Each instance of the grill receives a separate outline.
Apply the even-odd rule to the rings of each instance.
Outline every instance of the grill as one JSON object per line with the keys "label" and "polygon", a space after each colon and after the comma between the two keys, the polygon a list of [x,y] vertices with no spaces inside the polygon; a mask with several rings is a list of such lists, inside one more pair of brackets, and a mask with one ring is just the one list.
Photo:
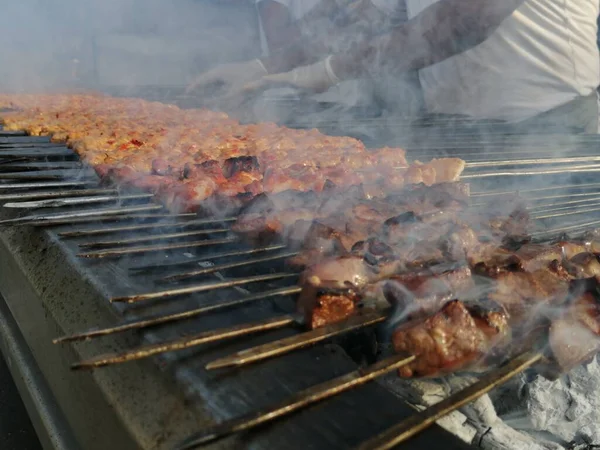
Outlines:
{"label": "grill", "polygon": [[[293,299],[298,274],[287,270],[282,263],[291,251],[280,244],[258,248],[245,245],[227,230],[232,218],[200,218],[192,214],[169,215],[146,194],[101,187],[93,172],[81,165],[72,151],[49,140],[0,130],[0,201],[4,202],[0,224],[5,226],[0,236],[0,289],[58,405],[55,421],[63,414],[82,448],[171,448],[195,431],[285,399],[291,394],[355,370],[357,355],[368,355],[365,327],[383,321],[383,315],[360,316],[351,328],[339,326],[315,332],[309,346],[300,344]],[[534,238],[544,240],[566,232],[574,236],[600,224],[600,183],[595,181],[600,167],[600,140],[597,136],[525,134],[494,124],[480,128],[452,120],[445,123],[439,119],[421,124],[421,133],[404,134],[410,138],[401,143],[413,157],[424,159],[442,155],[458,156],[469,162],[462,178],[470,183],[474,204],[501,201],[504,195],[517,191],[531,202],[531,215],[540,227]],[[414,410],[377,383],[368,383],[249,435],[228,438],[209,448],[232,448],[236,441],[252,448],[349,448],[412,415]],[[222,367],[227,362],[219,359],[248,348],[287,337],[290,353],[276,347],[281,356],[235,370],[205,371],[204,366]],[[467,448],[463,443],[436,425],[405,444],[405,448],[435,448],[442,438],[449,448]],[[526,355],[507,370],[511,374],[535,360],[535,355]],[[113,367],[86,373],[70,372],[72,362],[77,369],[109,365]],[[63,336],[57,342],[75,342],[64,346],[52,345],[52,339]],[[48,429],[53,420],[42,418]],[[137,363],[116,364],[136,358]]]}

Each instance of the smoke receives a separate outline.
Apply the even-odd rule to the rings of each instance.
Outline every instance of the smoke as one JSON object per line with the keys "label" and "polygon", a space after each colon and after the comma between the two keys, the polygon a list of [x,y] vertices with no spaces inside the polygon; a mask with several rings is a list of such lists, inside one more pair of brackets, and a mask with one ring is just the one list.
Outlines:
{"label": "smoke", "polygon": [[0,17],[0,34],[3,44],[0,48],[0,91],[14,91],[57,90],[75,87],[163,85],[186,85],[194,75],[219,62],[245,59],[249,56],[256,56],[257,48],[256,13],[250,2],[235,1],[179,0],[172,2],[153,0],[102,0],[47,2],[39,0],[24,0],[17,2],[7,2]]}

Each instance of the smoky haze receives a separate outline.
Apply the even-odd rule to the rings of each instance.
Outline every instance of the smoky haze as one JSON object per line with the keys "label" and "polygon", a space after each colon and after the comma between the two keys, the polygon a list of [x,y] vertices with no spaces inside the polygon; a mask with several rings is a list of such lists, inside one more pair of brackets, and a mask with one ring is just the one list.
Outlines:
{"label": "smoky haze", "polygon": [[91,87],[98,86],[186,85],[195,74],[218,62],[242,60],[252,56],[259,50],[254,4],[242,1],[176,0],[63,0],[59,1],[21,0],[3,4],[0,16],[0,91],[18,91],[53,90],[79,86]]}

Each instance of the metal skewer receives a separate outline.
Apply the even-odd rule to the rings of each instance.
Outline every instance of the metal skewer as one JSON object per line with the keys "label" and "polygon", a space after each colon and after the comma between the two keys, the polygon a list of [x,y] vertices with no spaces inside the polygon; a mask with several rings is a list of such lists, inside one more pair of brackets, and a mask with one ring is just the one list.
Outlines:
{"label": "metal skewer", "polygon": [[542,353],[532,352],[527,352],[515,358],[505,366],[483,377],[472,385],[452,395],[438,403],[420,412],[416,413],[404,421],[357,447],[356,450],[388,450],[405,441],[430,426],[436,421],[457,409],[479,398],[523,371],[539,362],[543,357]]}
{"label": "metal skewer", "polygon": [[164,209],[162,205],[148,204],[149,205],[101,209],[77,211],[77,212],[62,213],[43,215],[35,215],[3,220],[0,221],[0,225],[26,225],[32,222],[40,222],[56,220],[62,220],[79,218],[94,217],[119,216],[117,215],[128,214],[134,212],[155,211]]}
{"label": "metal skewer", "polygon": [[179,281],[209,274],[229,269],[251,265],[256,265],[261,263],[290,258],[298,254],[298,252],[288,252],[286,253],[241,261],[232,262],[192,271],[186,273],[173,275],[157,280],[163,283]]}
{"label": "metal skewer", "polygon": [[204,314],[253,302],[267,299],[273,297],[283,296],[296,294],[300,292],[301,288],[294,286],[290,286],[244,297],[239,299],[207,306],[172,314],[128,322],[112,327],[101,329],[94,329],[72,335],[59,338],[52,340],[56,344],[75,341],[88,340],[94,338],[115,334],[126,331],[136,329],[140,329],[163,324],[192,318]]}
{"label": "metal skewer", "polygon": [[195,265],[200,262],[210,261],[223,258],[229,257],[246,256],[261,253],[285,249],[286,245],[275,245],[264,247],[252,248],[248,250],[239,250],[203,256],[198,258],[192,258],[181,261],[169,263],[160,263],[131,267],[128,269],[131,271],[140,272],[158,270],[163,270],[176,267]]}
{"label": "metal skewer", "polygon": [[84,186],[97,183],[97,181],[83,180],[78,181],[68,181],[46,182],[17,183],[9,184],[0,184],[0,190],[6,190],[13,189],[11,190],[26,189],[41,189],[63,187],[69,187]]}
{"label": "metal skewer", "polygon": [[518,165],[533,165],[538,166],[546,164],[574,163],[579,162],[600,162],[600,157],[594,155],[590,156],[580,156],[556,158],[551,157],[547,158],[519,159],[492,161],[470,162],[465,163],[465,168],[490,167],[494,167]]}
{"label": "metal skewer", "polygon": [[85,167],[78,161],[51,161],[47,162],[43,161],[35,161],[23,162],[28,160],[26,159],[19,161],[14,161],[6,160],[2,161],[2,170],[9,170],[27,172],[32,172],[50,170],[63,170],[82,169]]}
{"label": "metal skewer", "polygon": [[135,303],[148,300],[161,299],[196,293],[228,288],[257,282],[272,281],[285,278],[296,277],[296,273],[278,273],[241,278],[237,278],[211,283],[206,283],[180,288],[126,296],[110,298],[110,302],[131,303]]}
{"label": "metal skewer", "polygon": [[592,212],[596,209],[591,208],[600,205],[600,201],[594,201],[590,203],[578,204],[574,204],[570,205],[566,204],[547,205],[543,207],[531,210],[529,210],[533,218],[538,217],[535,215],[555,213],[566,212],[571,214],[575,214],[581,211]]}
{"label": "metal skewer", "polygon": [[206,370],[211,370],[232,367],[238,367],[283,354],[305,347],[324,340],[334,336],[379,323],[383,322],[389,314],[388,310],[376,311],[361,312],[343,321],[312,330],[307,332],[241,351],[225,357],[213,361],[206,366]]}
{"label": "metal skewer", "polygon": [[588,222],[566,226],[562,226],[557,228],[549,229],[544,230],[530,233],[531,237],[551,236],[555,236],[559,234],[582,229],[585,230],[594,227],[600,226],[600,220],[595,220],[597,221]]}
{"label": "metal skewer", "polygon": [[29,161],[31,161],[31,158],[25,157],[17,157],[19,158],[5,159],[0,159],[0,165],[9,165],[15,163]]}
{"label": "metal skewer", "polygon": [[[575,189],[593,188],[600,189],[600,183],[588,183],[586,184],[573,184],[543,187],[539,188],[535,188],[520,190],[501,191],[479,192],[471,192],[470,197],[486,197],[493,196],[512,195],[516,193],[522,194],[525,193],[530,193],[550,191],[555,191]],[[560,196],[564,198],[564,195]]]}
{"label": "metal skewer", "polygon": [[118,257],[126,255],[176,250],[196,248],[217,245],[224,245],[239,242],[238,237],[230,237],[232,238],[216,239],[207,239],[196,241],[172,244],[160,244],[144,246],[119,248],[115,249],[101,250],[78,254],[77,257],[88,258],[105,258]]}
{"label": "metal skewer", "polygon": [[66,198],[64,199],[76,198],[80,196],[88,196],[99,195],[110,196],[108,195],[118,196],[120,192],[116,189],[106,189],[98,188],[96,189],[66,190],[34,192],[26,192],[0,195],[0,201],[19,200],[49,199],[54,198]]}
{"label": "metal skewer", "polygon": [[27,136],[27,133],[24,131],[19,131],[21,130],[16,131],[8,130],[1,130],[0,132],[0,136],[3,137],[8,137],[19,136],[19,137],[23,136]]}
{"label": "metal skewer", "polygon": [[118,247],[125,246],[138,243],[170,240],[205,235],[223,233],[230,233],[229,229],[222,228],[218,229],[206,229],[183,232],[158,234],[111,241],[91,242],[79,244],[79,247],[91,249],[95,248]]}
{"label": "metal skewer", "polygon": [[507,176],[522,176],[543,175],[556,174],[575,173],[596,172],[600,172],[600,165],[591,165],[587,166],[569,166],[552,169],[534,170],[525,171],[527,170],[502,171],[468,174],[462,174],[460,179],[468,179],[485,178]]}
{"label": "metal skewer", "polygon": [[[222,219],[209,219],[191,220],[183,222],[169,223],[164,223],[137,225],[126,225],[115,227],[67,231],[59,233],[59,236],[64,237],[79,237],[117,233],[150,229],[173,228],[183,228],[192,226],[209,225],[231,222],[236,220],[236,218],[224,218]],[[179,217],[190,217],[197,215],[194,213],[186,213],[188,214],[179,215]],[[166,215],[163,217],[178,217],[177,215]]]}
{"label": "metal skewer", "polygon": [[[16,180],[14,181],[23,180],[27,181],[44,180],[59,180],[80,178],[86,180],[93,181],[90,173],[85,173],[86,169],[69,169],[61,170],[60,173],[56,173],[58,171],[51,171],[55,173],[47,173],[49,171],[36,171],[30,172],[26,171],[12,172],[0,172],[0,180]],[[81,175],[87,175],[87,178],[86,178]]]}
{"label": "metal skewer", "polygon": [[31,160],[45,160],[60,158],[60,159],[77,160],[77,155],[71,150],[63,146],[54,144],[32,143],[19,145],[0,145],[0,159],[9,159],[13,160],[17,158],[27,158]]}
{"label": "metal skewer", "polygon": [[96,196],[92,197],[77,197],[57,199],[49,199],[29,201],[6,203],[2,206],[5,208],[23,208],[30,209],[71,206],[81,205],[85,205],[118,201],[130,200],[147,199],[152,198],[153,194],[130,194],[126,195]]}
{"label": "metal skewer", "polygon": [[208,331],[162,343],[142,346],[136,349],[117,353],[112,353],[104,355],[88,360],[76,363],[71,366],[72,370],[90,369],[127,362],[140,359],[167,352],[182,350],[204,344],[246,335],[285,327],[296,322],[296,319],[290,315],[283,316],[269,319],[248,324],[239,325],[228,328]]}
{"label": "metal skewer", "polygon": [[561,217],[578,214],[583,214],[581,213],[587,214],[592,212],[596,212],[600,211],[600,208],[586,208],[588,209],[579,210],[581,209],[574,210],[570,212],[559,213],[555,213],[538,216],[532,216],[531,219],[534,220],[540,220],[552,218]]}
{"label": "metal skewer", "polygon": [[239,432],[245,431],[275,420],[326,399],[343,393],[411,363],[416,359],[414,356],[394,355],[369,366],[316,385],[296,393],[289,398],[270,407],[235,418],[192,436],[178,446],[176,450],[189,450]]}
{"label": "metal skewer", "polygon": [[105,216],[83,217],[81,218],[42,220],[28,222],[26,226],[38,226],[45,227],[65,225],[105,222],[117,222],[133,220],[138,222],[147,221],[154,221],[157,219],[163,219],[186,218],[195,217],[196,213],[169,214],[171,213],[160,213],[156,214],[128,214]]}

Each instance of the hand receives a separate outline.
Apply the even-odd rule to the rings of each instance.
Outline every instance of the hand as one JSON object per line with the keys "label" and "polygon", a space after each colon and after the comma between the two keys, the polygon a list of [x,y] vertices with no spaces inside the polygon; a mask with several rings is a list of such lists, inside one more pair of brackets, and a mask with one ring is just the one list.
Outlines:
{"label": "hand", "polygon": [[218,66],[198,76],[186,89],[186,93],[199,89],[204,88],[213,83],[221,83],[225,84],[227,89],[237,91],[245,84],[259,79],[268,73],[261,61],[258,59],[241,63],[233,63]]}
{"label": "hand", "polygon": [[268,86],[272,84],[283,84],[288,85],[318,93],[323,92],[340,82],[339,78],[335,74],[331,66],[331,55],[327,59],[311,65],[299,67],[288,72],[264,76],[260,79],[256,81],[248,83],[243,87],[244,91],[250,91],[260,89]]}

